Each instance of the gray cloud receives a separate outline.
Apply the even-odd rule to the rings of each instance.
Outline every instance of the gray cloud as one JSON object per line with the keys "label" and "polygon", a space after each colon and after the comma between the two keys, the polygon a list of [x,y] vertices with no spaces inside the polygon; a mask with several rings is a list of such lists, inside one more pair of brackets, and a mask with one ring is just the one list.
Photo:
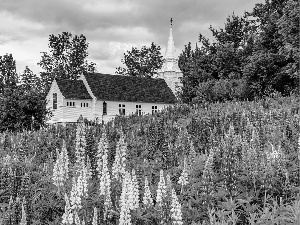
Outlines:
{"label": "gray cloud", "polygon": [[[74,34],[84,34],[90,44],[90,57],[99,60],[110,60],[121,55],[131,45],[138,45],[150,44],[152,41],[163,47],[166,45],[170,23],[171,16],[174,20],[173,31],[176,45],[178,49],[183,49],[185,44],[189,42],[196,43],[199,33],[201,33],[208,37],[212,37],[208,28],[210,24],[217,28],[223,26],[227,16],[233,12],[238,15],[242,15],[245,10],[250,11],[257,2],[263,2],[263,0],[184,0],[153,0],[149,1],[135,0],[89,0],[89,1],[77,0],[0,0],[1,7],[0,13],[8,15],[16,21],[17,29],[9,28],[1,25],[0,48],[3,43],[28,40],[34,37],[38,37],[48,39],[48,35],[61,33],[63,31],[68,31]],[[48,50],[46,46],[39,51]],[[20,21],[22,25],[17,25]],[[112,51],[117,52],[112,55]]]}

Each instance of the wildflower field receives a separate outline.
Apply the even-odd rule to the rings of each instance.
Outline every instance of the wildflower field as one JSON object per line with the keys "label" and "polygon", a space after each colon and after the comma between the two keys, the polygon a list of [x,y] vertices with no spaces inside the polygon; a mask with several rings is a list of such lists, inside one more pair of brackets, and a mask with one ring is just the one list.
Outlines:
{"label": "wildflower field", "polygon": [[204,225],[265,224],[287,225],[292,224],[300,224],[300,126],[299,97],[279,98],[249,102],[233,102],[194,106],[180,105],[168,109],[155,115],[120,117],[106,124],[93,124],[55,125],[36,131],[25,131],[21,133],[13,133],[5,132],[0,134],[0,224],[6,225],[43,224],[85,224],[89,225],[112,224],[200,224]]}

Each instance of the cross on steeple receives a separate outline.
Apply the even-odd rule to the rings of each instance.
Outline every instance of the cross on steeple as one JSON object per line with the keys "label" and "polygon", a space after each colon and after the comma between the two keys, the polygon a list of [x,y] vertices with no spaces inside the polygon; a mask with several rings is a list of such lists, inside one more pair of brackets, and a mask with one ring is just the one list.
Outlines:
{"label": "cross on steeple", "polygon": [[171,24],[172,27],[173,20],[172,17],[170,20]]}

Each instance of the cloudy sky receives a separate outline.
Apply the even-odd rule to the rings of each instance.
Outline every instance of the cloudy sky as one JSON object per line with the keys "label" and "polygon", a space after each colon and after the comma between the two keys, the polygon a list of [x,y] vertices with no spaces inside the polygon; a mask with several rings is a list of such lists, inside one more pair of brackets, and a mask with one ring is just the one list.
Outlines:
{"label": "cloudy sky", "polygon": [[0,0],[0,56],[10,52],[16,61],[18,72],[22,72],[27,65],[36,73],[41,71],[37,64],[41,57],[40,52],[48,51],[48,38],[50,34],[57,34],[66,31],[76,34],[84,34],[89,42],[89,60],[96,63],[98,72],[114,74],[115,68],[122,65],[121,60],[124,52],[133,46],[140,47],[144,45],[149,45],[153,42],[161,46],[163,55],[167,41],[170,25],[170,18],[173,17],[173,33],[178,56],[185,46],[190,41],[194,46],[197,41],[200,32],[211,39],[211,34],[208,28],[211,24],[215,28],[223,27],[226,17],[233,12],[237,15],[243,15],[244,11],[250,11],[256,3],[264,2],[264,0],[151,0]]}

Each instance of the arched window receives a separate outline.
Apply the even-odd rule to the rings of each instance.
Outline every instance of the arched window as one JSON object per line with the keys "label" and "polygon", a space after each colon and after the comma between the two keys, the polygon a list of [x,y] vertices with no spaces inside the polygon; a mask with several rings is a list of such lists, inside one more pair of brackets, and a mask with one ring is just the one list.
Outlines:
{"label": "arched window", "polygon": [[103,115],[107,115],[107,104],[104,100],[103,105]]}

